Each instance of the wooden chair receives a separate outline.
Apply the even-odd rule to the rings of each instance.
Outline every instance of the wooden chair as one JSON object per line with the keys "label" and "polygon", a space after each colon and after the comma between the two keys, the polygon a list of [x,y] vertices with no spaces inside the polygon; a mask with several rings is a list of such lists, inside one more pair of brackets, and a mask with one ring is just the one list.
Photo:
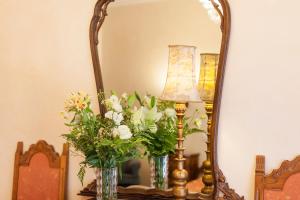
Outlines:
{"label": "wooden chair", "polygon": [[69,148],[68,144],[63,144],[63,151],[61,156],[57,153],[55,151],[53,146],[42,140],[41,140],[36,143],[30,146],[29,150],[23,153],[23,142],[18,142],[15,157],[13,185],[12,200],[62,200],[66,199],[66,188],[67,178],[68,164]]}
{"label": "wooden chair", "polygon": [[265,156],[257,156],[256,159],[255,183],[255,200],[300,200],[300,156],[296,157],[293,161],[285,161],[281,164],[280,168],[272,171],[269,175],[265,175]]}

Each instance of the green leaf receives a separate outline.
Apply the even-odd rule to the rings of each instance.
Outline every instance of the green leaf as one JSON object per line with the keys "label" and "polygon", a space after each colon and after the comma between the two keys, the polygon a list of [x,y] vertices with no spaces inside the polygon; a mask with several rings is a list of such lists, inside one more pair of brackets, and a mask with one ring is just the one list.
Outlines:
{"label": "green leaf", "polygon": [[83,185],[83,180],[86,173],[86,169],[85,171],[86,165],[82,165],[81,164],[80,169],[77,175],[79,179],[81,181],[82,187]]}
{"label": "green leaf", "polygon": [[143,106],[143,104],[141,99],[138,93],[135,91],[135,95],[141,106]]}
{"label": "green leaf", "polygon": [[155,105],[156,103],[156,99],[153,95],[151,98],[151,107],[152,109]]}
{"label": "green leaf", "polygon": [[134,103],[137,98],[136,95],[130,95],[128,98],[128,106],[131,107],[132,107]]}
{"label": "green leaf", "polygon": [[98,163],[98,155],[92,155],[86,158],[86,162],[90,164],[88,165],[95,166],[96,167]]}

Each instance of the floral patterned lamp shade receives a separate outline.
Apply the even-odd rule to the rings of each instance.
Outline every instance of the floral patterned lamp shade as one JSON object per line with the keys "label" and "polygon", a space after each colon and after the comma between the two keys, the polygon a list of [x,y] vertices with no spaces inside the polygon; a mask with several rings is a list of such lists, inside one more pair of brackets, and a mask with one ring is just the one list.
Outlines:
{"label": "floral patterned lamp shade", "polygon": [[169,61],[168,72],[166,82],[163,93],[160,99],[184,103],[187,102],[201,102],[200,96],[197,88],[195,72],[195,55],[196,47],[192,46],[178,45],[170,45],[169,48]]}
{"label": "floral patterned lamp shade", "polygon": [[213,102],[214,98],[216,80],[219,61],[219,54],[207,53],[203,54],[201,54],[201,63],[199,80],[198,87],[200,94],[202,100],[209,103]]}

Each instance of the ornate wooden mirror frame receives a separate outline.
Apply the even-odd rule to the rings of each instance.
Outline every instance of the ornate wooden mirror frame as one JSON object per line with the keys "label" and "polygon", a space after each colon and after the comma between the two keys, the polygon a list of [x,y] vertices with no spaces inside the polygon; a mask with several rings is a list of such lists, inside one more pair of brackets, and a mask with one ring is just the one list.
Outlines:
{"label": "ornate wooden mirror frame", "polygon": [[[221,17],[221,26],[222,38],[219,62],[215,92],[211,119],[208,133],[207,152],[209,156],[207,160],[208,165],[205,167],[204,174],[206,180],[203,181],[208,190],[213,192],[204,195],[203,199],[214,199],[239,200],[244,198],[241,197],[232,190],[226,182],[226,179],[223,174],[218,165],[217,152],[218,126],[221,100],[227,53],[229,43],[231,24],[231,15],[228,0],[218,0],[223,8],[219,8],[219,6],[214,0],[210,0]],[[110,3],[115,1],[113,0],[98,0],[95,6],[93,16],[90,25],[89,35],[90,39],[90,45],[97,90],[98,93],[104,90],[103,80],[102,78],[98,47],[99,42],[98,38],[99,32],[107,15],[107,8]],[[99,103],[101,115],[104,115],[104,109],[100,103]],[[148,195],[153,193],[147,191]]]}

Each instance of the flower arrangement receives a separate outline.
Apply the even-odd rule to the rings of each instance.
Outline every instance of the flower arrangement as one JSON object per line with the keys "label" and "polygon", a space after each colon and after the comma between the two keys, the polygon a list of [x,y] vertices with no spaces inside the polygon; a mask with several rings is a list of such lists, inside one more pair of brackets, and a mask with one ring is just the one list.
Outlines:
{"label": "flower arrangement", "polygon": [[[102,105],[106,108],[106,112],[104,116],[94,113],[91,107],[91,101],[89,96],[81,92],[77,92],[72,94],[70,98],[65,103],[65,114],[67,121],[66,125],[70,128],[69,133],[62,135],[75,149],[83,154],[85,160],[81,162],[81,167],[78,176],[82,182],[86,167],[109,169],[120,165],[125,161],[136,158],[141,156],[144,148],[144,153],[150,157],[159,157],[171,154],[175,152],[177,140],[177,120],[174,102],[163,101],[154,96],[147,95],[142,98],[136,93],[129,95],[125,93],[120,98],[114,93],[107,99],[104,94],[99,94],[99,99]],[[184,118],[184,136],[197,132],[203,132],[203,121],[206,117],[200,114],[197,109],[192,116]]]}
{"label": "flower arrangement", "polygon": [[69,121],[65,124],[71,129],[69,133],[63,135],[64,138],[78,151],[82,153],[84,157],[84,161],[81,162],[81,167],[78,176],[82,182],[86,167],[107,169],[108,168],[113,168],[130,159],[136,158],[140,156],[140,151],[141,143],[145,140],[133,132],[132,128],[133,126],[131,122],[133,112],[131,112],[133,104],[132,97],[128,97],[124,95],[119,99],[114,93],[106,100],[103,94],[99,95],[99,98],[101,102],[105,107],[107,111],[104,116],[96,114],[92,111],[90,97],[82,92],[73,93],[73,94],[65,103],[65,114],[71,116],[70,121],[68,117],[65,118]]}
{"label": "flower arrangement", "polygon": [[[175,152],[177,140],[178,135],[176,111],[175,110],[175,102],[160,100],[154,96],[146,95],[142,100],[137,93],[135,95],[140,105],[140,106],[137,110],[136,106],[132,116],[132,123],[134,126],[133,128],[134,132],[139,133],[145,139],[143,143],[146,147],[146,152],[149,156],[154,157],[159,157],[171,154]],[[198,109],[194,111],[193,115],[189,117],[185,117],[183,120],[184,126],[184,136],[194,133],[199,132],[204,132],[204,122],[207,117],[206,115],[201,115]]]}
{"label": "flower arrangement", "polygon": [[[151,187],[163,190],[168,189],[168,163],[169,155],[175,153],[178,134],[178,130],[177,126],[178,122],[175,109],[175,102],[165,101],[160,100],[154,96],[146,95],[142,100],[136,92],[135,97],[139,103],[139,108],[135,107],[131,119],[133,126],[133,131],[138,134],[144,139],[143,144],[146,148],[146,155],[148,155],[150,166],[150,177]],[[197,132],[204,132],[203,122],[206,118],[206,114],[201,116],[199,110],[196,110],[191,117],[184,117],[183,122],[184,136]]]}

